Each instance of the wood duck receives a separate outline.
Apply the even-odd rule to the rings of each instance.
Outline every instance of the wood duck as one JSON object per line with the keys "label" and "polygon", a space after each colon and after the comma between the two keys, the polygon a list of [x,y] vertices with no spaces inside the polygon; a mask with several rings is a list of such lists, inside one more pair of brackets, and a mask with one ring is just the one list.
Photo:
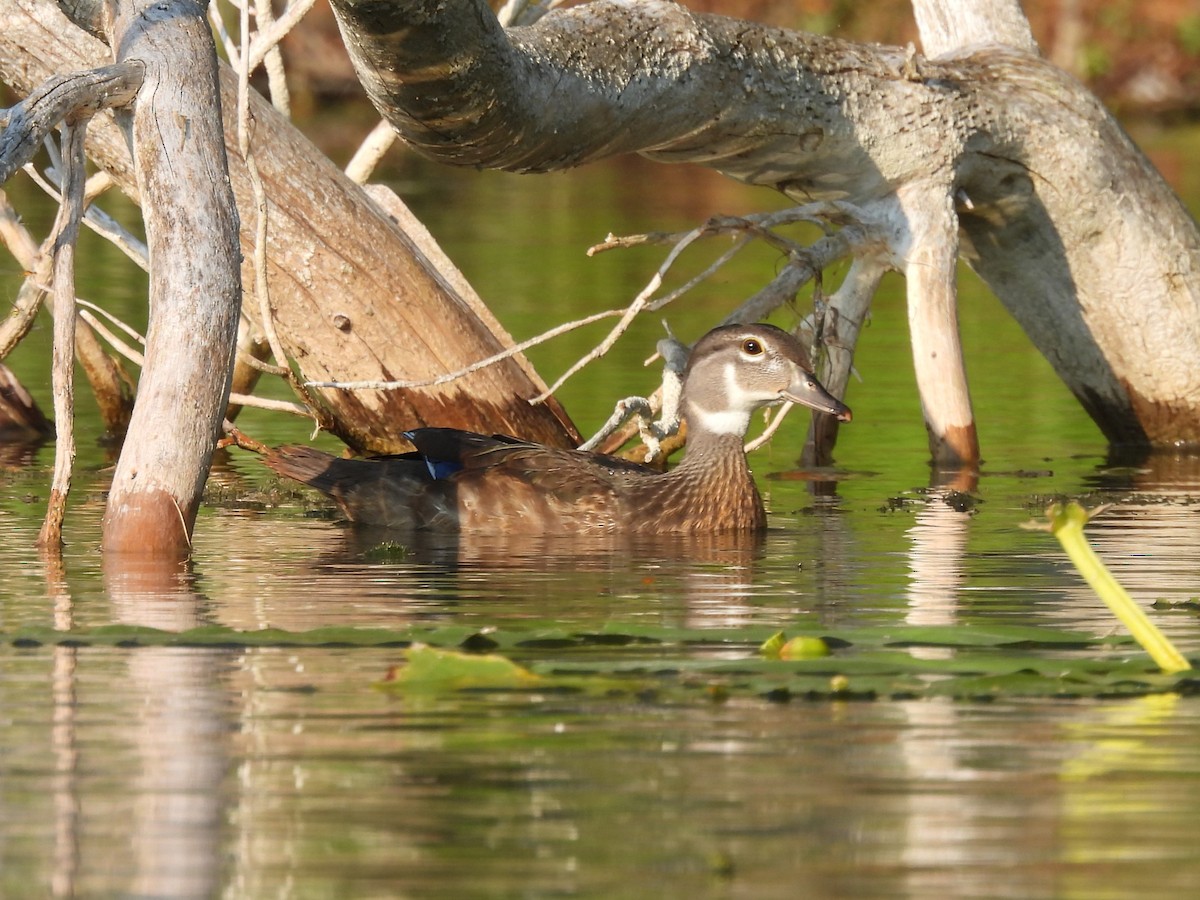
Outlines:
{"label": "wood duck", "polygon": [[405,434],[417,448],[414,454],[345,460],[302,445],[269,450],[264,460],[275,472],[313,487],[334,499],[348,519],[367,525],[481,533],[616,533],[649,534],[754,531],[765,528],[766,514],[742,446],[754,410],[788,400],[850,422],[851,410],[825,390],[814,376],[804,348],[796,338],[773,325],[726,325],[708,332],[693,348],[684,374],[681,410],[687,425],[686,457],[667,473],[604,454],[552,448],[504,436],[491,436],[445,428],[420,428]]}

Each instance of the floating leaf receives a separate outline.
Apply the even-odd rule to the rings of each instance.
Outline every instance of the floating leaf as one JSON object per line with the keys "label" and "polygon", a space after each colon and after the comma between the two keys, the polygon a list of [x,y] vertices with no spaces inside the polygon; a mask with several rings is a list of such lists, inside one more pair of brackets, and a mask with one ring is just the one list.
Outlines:
{"label": "floating leaf", "polygon": [[542,686],[545,682],[544,678],[502,656],[491,654],[472,654],[440,649],[417,643],[405,651],[405,663],[394,670],[382,686],[412,690],[465,690],[469,689],[506,690],[527,689]]}
{"label": "floating leaf", "polygon": [[[615,622],[575,632],[556,622],[522,622],[491,629],[457,624],[411,624],[396,629],[328,627],[296,632],[274,629],[244,631],[215,625],[176,633],[126,624],[60,631],[43,627],[0,633],[0,640],[22,647],[52,646],[185,647],[396,648],[397,659],[410,645],[423,645],[388,684],[400,687],[420,675],[429,689],[525,690],[540,696],[563,690],[590,695],[652,696],[662,702],[713,702],[714,698],[753,696],[779,702],[798,698],[854,700],[940,696],[978,699],[1023,696],[1086,697],[1165,693],[1200,693],[1200,681],[1187,672],[1166,675],[1144,655],[1116,652],[1135,641],[1123,635],[1101,637],[1053,628],[965,623],[954,626],[885,625],[826,633],[806,632],[800,625],[775,638],[766,627],[713,629]],[[759,652],[765,643],[778,647],[778,655],[766,658]],[[468,673],[455,672],[450,663],[470,665]],[[437,660],[450,668],[441,674],[431,665]],[[783,659],[789,636],[794,644]]]}

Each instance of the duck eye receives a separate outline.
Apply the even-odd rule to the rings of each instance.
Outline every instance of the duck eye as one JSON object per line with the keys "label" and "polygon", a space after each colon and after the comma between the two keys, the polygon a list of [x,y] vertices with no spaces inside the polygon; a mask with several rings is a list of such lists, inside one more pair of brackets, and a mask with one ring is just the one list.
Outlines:
{"label": "duck eye", "polygon": [[755,339],[748,339],[743,342],[742,347],[743,352],[751,356],[757,356],[763,354],[763,348],[760,342]]}

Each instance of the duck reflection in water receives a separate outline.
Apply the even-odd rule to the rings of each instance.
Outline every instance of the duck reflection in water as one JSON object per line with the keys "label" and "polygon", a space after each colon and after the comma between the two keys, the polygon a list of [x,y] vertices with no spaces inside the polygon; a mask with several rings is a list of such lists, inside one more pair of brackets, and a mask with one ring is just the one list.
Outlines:
{"label": "duck reflection in water", "polygon": [[681,409],[688,436],[685,459],[666,473],[615,457],[587,451],[557,449],[502,436],[489,436],[447,428],[421,428],[406,434],[417,449],[413,454],[346,460],[304,446],[288,446],[269,451],[264,462],[278,473],[313,487],[333,498],[347,519],[362,525],[403,531],[458,535],[571,536],[589,542],[664,536],[708,536],[699,543],[709,545],[713,535],[755,536],[766,527],[766,514],[742,446],[754,410],[789,400],[849,422],[851,411],[817,382],[803,346],[795,337],[771,325],[725,325],[706,334],[694,347],[684,374]]}

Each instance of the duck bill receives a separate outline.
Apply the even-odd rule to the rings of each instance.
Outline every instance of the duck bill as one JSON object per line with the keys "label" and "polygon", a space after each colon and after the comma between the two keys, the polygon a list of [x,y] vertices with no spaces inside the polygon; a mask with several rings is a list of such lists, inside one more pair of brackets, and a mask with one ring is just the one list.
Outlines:
{"label": "duck bill", "polygon": [[851,422],[852,414],[850,408],[834,397],[812,377],[808,379],[794,384],[780,394],[781,399],[805,406],[817,411],[835,416],[839,422]]}

